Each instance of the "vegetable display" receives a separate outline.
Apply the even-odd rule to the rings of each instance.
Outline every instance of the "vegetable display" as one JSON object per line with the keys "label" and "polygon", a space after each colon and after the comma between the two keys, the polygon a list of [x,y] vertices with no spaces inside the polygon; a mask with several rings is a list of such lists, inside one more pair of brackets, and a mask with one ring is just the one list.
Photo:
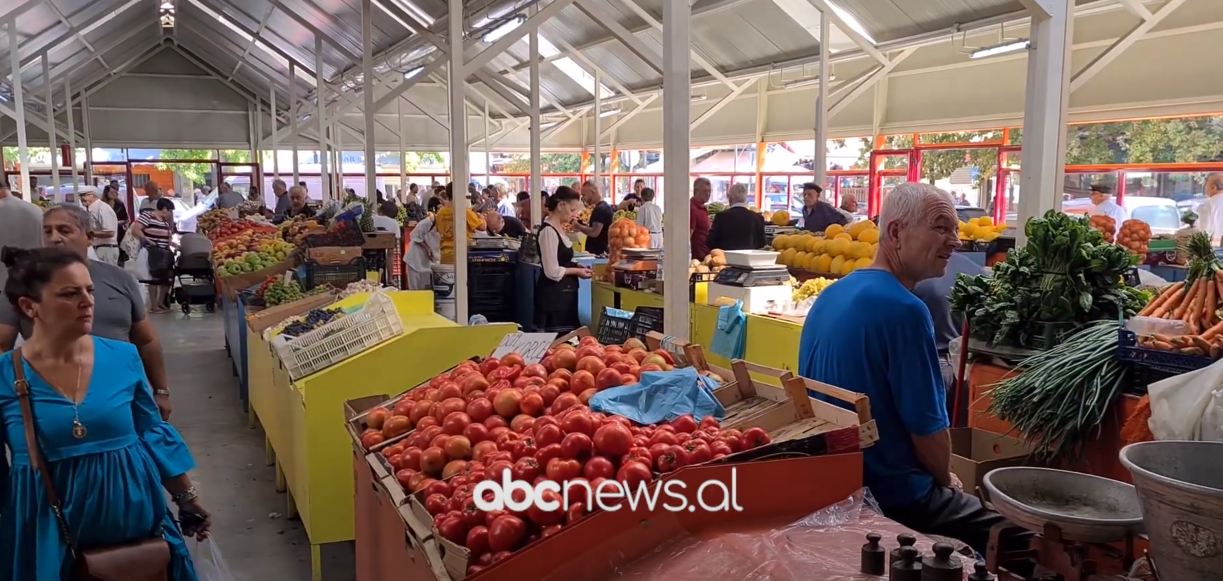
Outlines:
{"label": "vegetable display", "polygon": [[971,336],[995,345],[1018,346],[1034,345],[1047,334],[1047,326],[1075,328],[1099,320],[1117,320],[1135,315],[1145,302],[1143,292],[1125,285],[1122,277],[1139,259],[1128,250],[1105,242],[1103,235],[1089,226],[1086,218],[1078,218],[1050,210],[1042,217],[1029,220],[1025,227],[1028,243],[1022,248],[1010,251],[1004,261],[994,265],[992,276],[959,276],[952,290],[951,305],[954,311],[967,314]]}
{"label": "vegetable display", "polygon": [[[368,412],[360,439],[365,449],[376,449],[393,469],[395,478],[433,518],[434,534],[466,550],[467,575],[473,575],[539,539],[553,535],[592,512],[593,507],[582,485],[611,492],[614,486],[636,487],[654,480],[657,475],[772,443],[763,429],[722,429],[717,420],[683,415],[660,425],[638,426],[623,417],[594,412],[586,404],[600,390],[636,383],[641,372],[667,369],[674,364],[666,350],[649,351],[635,338],[620,345],[601,346],[593,337],[584,337],[577,346],[562,344],[550,349],[539,364],[527,364],[517,352],[479,362],[467,361],[411,391],[389,408],[379,407]],[[476,485],[486,480],[501,481],[505,476],[528,483],[556,482],[561,492],[545,499],[561,501],[567,488],[571,502],[547,511],[535,505],[523,511],[481,511],[472,499]]]}
{"label": "vegetable display", "polygon": [[1149,225],[1141,220],[1130,219],[1123,222],[1117,238],[1117,244],[1144,258],[1148,252],[1152,233]]}
{"label": "vegetable display", "polygon": [[1112,245],[1115,241],[1115,234],[1117,230],[1116,220],[1110,216],[1106,215],[1093,215],[1088,219],[1091,227],[1100,232],[1106,242]]}
{"label": "vegetable display", "polygon": [[[637,225],[634,221],[624,218],[615,221],[610,225],[608,233],[609,237],[608,264],[613,265],[623,259],[623,250],[627,248],[648,248],[650,243],[650,235],[647,227]],[[604,279],[610,282],[614,274],[610,267],[604,270]]]}
{"label": "vegetable display", "polygon": [[1185,354],[1218,358],[1223,347],[1223,318],[1219,316],[1220,304],[1223,299],[1223,265],[1215,255],[1210,243],[1209,235],[1198,231],[1186,244],[1191,257],[1188,264],[1186,280],[1167,287],[1145,307],[1137,315],[1181,322],[1188,333],[1177,336],[1161,334],[1146,334],[1138,336],[1139,344],[1144,347]]}
{"label": "vegetable display", "polygon": [[991,400],[987,412],[1010,424],[1023,439],[1035,446],[1035,455],[1040,461],[1077,460],[1085,445],[1097,437],[1103,419],[1120,393],[1125,370],[1116,356],[1119,322],[1109,320],[1094,323],[1066,337],[1063,342],[1046,351],[1025,360],[1016,367],[1017,374],[994,385],[990,392]]}
{"label": "vegetable display", "polygon": [[793,289],[792,300],[795,304],[799,303],[808,298],[817,296],[825,289],[832,285],[836,280],[820,277],[806,280],[800,285]]}

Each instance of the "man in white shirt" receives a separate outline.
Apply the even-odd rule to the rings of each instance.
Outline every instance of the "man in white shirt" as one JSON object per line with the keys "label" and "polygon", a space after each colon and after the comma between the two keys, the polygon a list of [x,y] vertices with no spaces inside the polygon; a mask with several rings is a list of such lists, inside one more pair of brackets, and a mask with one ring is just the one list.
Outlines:
{"label": "man in white shirt", "polygon": [[[42,222],[43,212],[41,208],[12,194],[8,184],[0,181],[0,248],[7,246],[25,249],[41,248],[43,244]],[[6,268],[0,268],[0,291],[4,288],[8,275]]]}
{"label": "man in white shirt", "polygon": [[640,193],[643,203],[636,209],[636,224],[648,229],[650,233],[650,249],[663,248],[663,234],[662,230],[663,216],[663,211],[654,201],[656,194],[652,188],[642,188]]}
{"label": "man in white shirt", "polygon": [[373,218],[373,224],[376,231],[394,233],[398,240],[401,236],[402,228],[397,219],[398,213],[398,207],[395,202],[388,200],[379,205],[377,213]]}
{"label": "man in white shirt", "polygon": [[1106,215],[1112,217],[1115,221],[1115,226],[1118,232],[1125,220],[1129,219],[1129,213],[1125,208],[1113,201],[1110,187],[1103,185],[1091,185],[1091,200],[1094,205],[1089,214],[1093,216],[1098,215]]}
{"label": "man in white shirt", "polygon": [[112,207],[97,197],[96,191],[91,190],[82,194],[82,201],[89,214],[92,224],[92,247],[99,261],[108,264],[118,266],[119,261],[118,232],[118,219]]}

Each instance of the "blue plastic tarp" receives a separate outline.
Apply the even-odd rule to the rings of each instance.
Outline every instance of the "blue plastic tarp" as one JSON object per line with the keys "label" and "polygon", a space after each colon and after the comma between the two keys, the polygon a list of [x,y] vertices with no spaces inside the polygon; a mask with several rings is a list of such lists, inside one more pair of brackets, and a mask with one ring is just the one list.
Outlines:
{"label": "blue plastic tarp", "polygon": [[668,421],[683,415],[691,415],[698,420],[710,415],[719,420],[725,418],[725,410],[712,393],[720,384],[715,380],[701,375],[693,368],[682,368],[670,371],[652,372],[643,373],[639,383],[627,386],[615,387],[598,392],[589,400],[589,407],[595,411],[623,416],[640,424],[655,424]]}

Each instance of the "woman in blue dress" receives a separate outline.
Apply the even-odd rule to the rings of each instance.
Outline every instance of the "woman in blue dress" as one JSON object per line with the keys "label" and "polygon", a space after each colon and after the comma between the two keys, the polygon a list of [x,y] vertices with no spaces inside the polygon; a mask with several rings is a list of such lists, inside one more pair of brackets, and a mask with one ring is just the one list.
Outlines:
{"label": "woman in blue dress", "polygon": [[32,338],[20,346],[38,440],[71,538],[65,540],[39,474],[30,464],[19,398],[15,390],[14,352],[0,355],[0,449],[7,447],[13,456],[9,474],[0,474],[0,580],[29,581],[69,581],[75,564],[67,541],[80,551],[128,545],[162,536],[170,546],[169,581],[196,581],[183,534],[166,505],[166,491],[183,515],[193,515],[187,534],[205,539],[209,529],[209,513],[203,508],[187,474],[195,464],[178,432],[161,419],[136,349],[131,344],[90,336],[93,314],[92,282],[81,256],[65,248],[22,250],[4,248],[0,256],[10,275],[4,289],[5,298],[35,323]]}

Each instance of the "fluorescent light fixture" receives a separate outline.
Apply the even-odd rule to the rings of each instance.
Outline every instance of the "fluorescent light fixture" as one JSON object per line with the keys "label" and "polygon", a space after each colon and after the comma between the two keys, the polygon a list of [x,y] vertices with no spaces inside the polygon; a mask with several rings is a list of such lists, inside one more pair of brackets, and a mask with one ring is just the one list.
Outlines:
{"label": "fluorescent light fixture", "polygon": [[416,4],[410,0],[389,0],[394,4],[422,23],[427,25],[431,25],[437,20],[422,9]]}
{"label": "fluorescent light fixture", "polygon": [[707,100],[707,95],[703,94],[699,95],[693,95],[691,99],[692,102],[698,102]]}
{"label": "fluorescent light fixture", "polygon": [[[806,78],[791,81],[786,83],[782,86],[787,89],[810,86],[819,84],[819,76]],[[836,74],[828,74],[828,81],[834,81],[836,78]]]}
{"label": "fluorescent light fixture", "polygon": [[975,50],[970,54],[970,58],[975,59],[985,58],[1018,51],[1027,50],[1031,43],[1029,39],[1010,40],[1006,43]]}
{"label": "fluorescent light fixture", "polygon": [[[593,96],[596,90],[594,77],[568,56],[551,61],[555,67]],[[552,58],[560,54],[560,50],[547,39],[543,34],[538,34],[540,56],[547,58]],[[614,94],[606,85],[600,84],[598,88],[604,97],[610,97]],[[524,38],[521,42],[526,44],[530,41]]]}
{"label": "fluorescent light fixture", "polygon": [[520,26],[525,22],[525,17],[521,15],[516,15],[487,33],[481,38],[484,43],[491,44],[504,37]]}
{"label": "fluorescent light fixture", "polygon": [[605,110],[599,113],[599,117],[602,118],[616,115],[622,112],[618,109],[608,109],[610,110]]}
{"label": "fluorescent light fixture", "polygon": [[160,9],[164,11],[173,11],[175,7],[171,2],[165,1],[160,5]]}
{"label": "fluorescent light fixture", "polygon": [[828,4],[834,13],[851,29],[860,35],[873,45],[879,44],[869,33],[861,23],[851,14],[829,0]]}
{"label": "fluorescent light fixture", "polygon": [[404,79],[410,79],[418,74],[422,71],[424,67],[419,66],[404,72]]}

